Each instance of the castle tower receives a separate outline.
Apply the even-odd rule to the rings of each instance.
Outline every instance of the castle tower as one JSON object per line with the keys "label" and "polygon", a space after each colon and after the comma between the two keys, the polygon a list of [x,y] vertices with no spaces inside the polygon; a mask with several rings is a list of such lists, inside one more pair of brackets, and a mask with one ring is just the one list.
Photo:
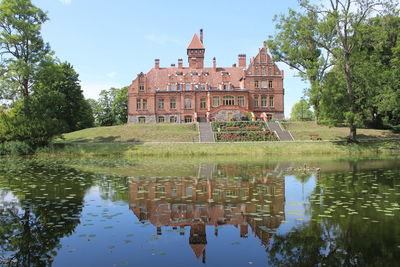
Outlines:
{"label": "castle tower", "polygon": [[204,67],[204,59],[205,49],[203,45],[203,32],[204,31],[200,30],[201,40],[196,33],[193,37],[192,40],[187,49],[188,60],[189,64],[189,68],[198,69],[200,69]]}

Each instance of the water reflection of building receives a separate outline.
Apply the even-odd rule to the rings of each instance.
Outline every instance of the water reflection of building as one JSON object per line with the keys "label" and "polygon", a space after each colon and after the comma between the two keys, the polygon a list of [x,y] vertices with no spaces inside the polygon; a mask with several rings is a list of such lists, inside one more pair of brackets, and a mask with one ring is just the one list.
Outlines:
{"label": "water reflection of building", "polygon": [[259,238],[264,246],[268,246],[273,230],[277,228],[284,219],[284,180],[270,174],[264,176],[254,175],[258,178],[251,178],[246,180],[239,178],[212,178],[213,165],[200,167],[198,178],[179,177],[171,178],[129,178],[129,201],[131,209],[140,221],[148,221],[157,228],[157,234],[162,235],[162,227],[172,227],[183,235],[184,231],[178,230],[186,227],[190,227],[189,243],[197,258],[202,257],[205,263],[205,248],[207,243],[206,226],[214,227],[214,234],[218,236],[218,228],[223,225],[232,225],[238,228],[240,237],[244,238],[248,237],[249,226],[254,234]]}

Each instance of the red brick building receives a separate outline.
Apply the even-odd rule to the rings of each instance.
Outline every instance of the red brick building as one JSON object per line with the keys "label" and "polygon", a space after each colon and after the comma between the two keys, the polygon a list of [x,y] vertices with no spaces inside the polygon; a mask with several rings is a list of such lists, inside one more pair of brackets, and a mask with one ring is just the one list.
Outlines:
{"label": "red brick building", "polygon": [[178,59],[178,64],[167,68],[160,67],[160,59],[155,59],[154,67],[146,74],[140,73],[130,86],[128,92],[128,123],[181,122],[208,121],[219,121],[240,120],[244,117],[250,116],[254,119],[261,117],[280,119],[284,119],[284,91],[283,84],[284,74],[271,59],[267,52],[266,46],[260,48],[257,56],[252,58],[248,66],[245,54],[238,55],[238,63],[230,67],[219,67],[214,56],[212,67],[204,67],[205,49],[203,42],[203,33],[200,29],[200,39],[196,33],[187,49],[188,67],[184,67],[182,59]]}

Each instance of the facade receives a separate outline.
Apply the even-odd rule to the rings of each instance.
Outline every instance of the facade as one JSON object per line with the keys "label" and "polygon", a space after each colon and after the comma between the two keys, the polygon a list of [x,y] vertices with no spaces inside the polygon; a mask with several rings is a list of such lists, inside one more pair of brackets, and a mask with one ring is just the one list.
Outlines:
{"label": "facade", "polygon": [[219,67],[214,56],[212,67],[204,67],[205,49],[203,42],[203,33],[200,29],[200,39],[196,33],[187,49],[188,67],[183,67],[183,59],[178,59],[178,64],[167,68],[160,67],[160,59],[155,59],[154,67],[146,74],[140,73],[130,86],[128,92],[128,123],[183,122],[194,122],[242,120],[245,116],[255,120],[259,118],[272,119],[284,119],[284,90],[283,86],[284,74],[271,59],[268,54],[266,45],[259,49],[258,55],[252,58],[247,66],[246,54],[239,54],[237,63],[230,67]]}

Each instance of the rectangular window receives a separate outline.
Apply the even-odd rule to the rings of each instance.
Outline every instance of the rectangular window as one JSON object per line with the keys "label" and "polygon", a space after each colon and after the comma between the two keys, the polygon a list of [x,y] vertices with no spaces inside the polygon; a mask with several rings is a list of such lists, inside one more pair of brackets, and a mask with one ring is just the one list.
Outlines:
{"label": "rectangular window", "polygon": [[159,99],[158,102],[158,110],[164,110],[164,99]]}
{"label": "rectangular window", "polygon": [[238,105],[243,107],[244,105],[245,107],[245,97],[243,96],[238,96]]}
{"label": "rectangular window", "polygon": [[176,83],[171,83],[170,86],[170,90],[172,91],[176,91]]}
{"label": "rectangular window", "polygon": [[185,99],[184,106],[185,109],[192,109],[192,99]]}
{"label": "rectangular window", "polygon": [[136,99],[136,110],[139,111],[141,110],[141,99]]}
{"label": "rectangular window", "polygon": [[219,101],[220,97],[218,96],[213,96],[212,99],[212,106],[214,107],[218,107],[219,105]]}
{"label": "rectangular window", "polygon": [[257,90],[259,87],[259,81],[255,81],[254,84],[254,86]]}
{"label": "rectangular window", "polygon": [[144,82],[142,81],[140,81],[139,87],[139,91],[142,92],[144,91]]}
{"label": "rectangular window", "polygon": [[186,83],[185,88],[186,91],[190,91],[191,89],[191,84],[190,83]]}
{"label": "rectangular window", "polygon": [[258,96],[254,96],[254,107],[259,107],[259,97]]}
{"label": "rectangular window", "polygon": [[176,108],[176,99],[170,99],[170,108],[171,110],[175,110]]}
{"label": "rectangular window", "polygon": [[204,97],[200,99],[200,109],[206,109],[206,98]]}
{"label": "rectangular window", "polygon": [[261,88],[263,89],[267,88],[267,81],[262,81],[261,84]]}
{"label": "rectangular window", "polygon": [[180,91],[182,90],[182,84],[178,83],[180,84],[177,84],[177,90]]}
{"label": "rectangular window", "polygon": [[185,123],[191,123],[192,121],[192,117],[190,116],[185,116],[184,120],[185,118]]}
{"label": "rectangular window", "polygon": [[269,88],[273,88],[273,84],[272,80],[270,80],[268,86]]}
{"label": "rectangular window", "polygon": [[270,105],[269,103],[270,107],[274,107],[274,97],[272,96],[270,96]]}
{"label": "rectangular window", "polygon": [[138,120],[139,123],[145,123],[146,122],[146,118],[144,117],[139,117]]}
{"label": "rectangular window", "polygon": [[158,123],[164,123],[165,121],[165,117],[163,116],[159,116],[158,119]]}
{"label": "rectangular window", "polygon": [[147,110],[147,99],[142,99],[142,110]]}
{"label": "rectangular window", "polygon": [[262,96],[261,99],[261,107],[267,107],[267,97],[266,96]]}

